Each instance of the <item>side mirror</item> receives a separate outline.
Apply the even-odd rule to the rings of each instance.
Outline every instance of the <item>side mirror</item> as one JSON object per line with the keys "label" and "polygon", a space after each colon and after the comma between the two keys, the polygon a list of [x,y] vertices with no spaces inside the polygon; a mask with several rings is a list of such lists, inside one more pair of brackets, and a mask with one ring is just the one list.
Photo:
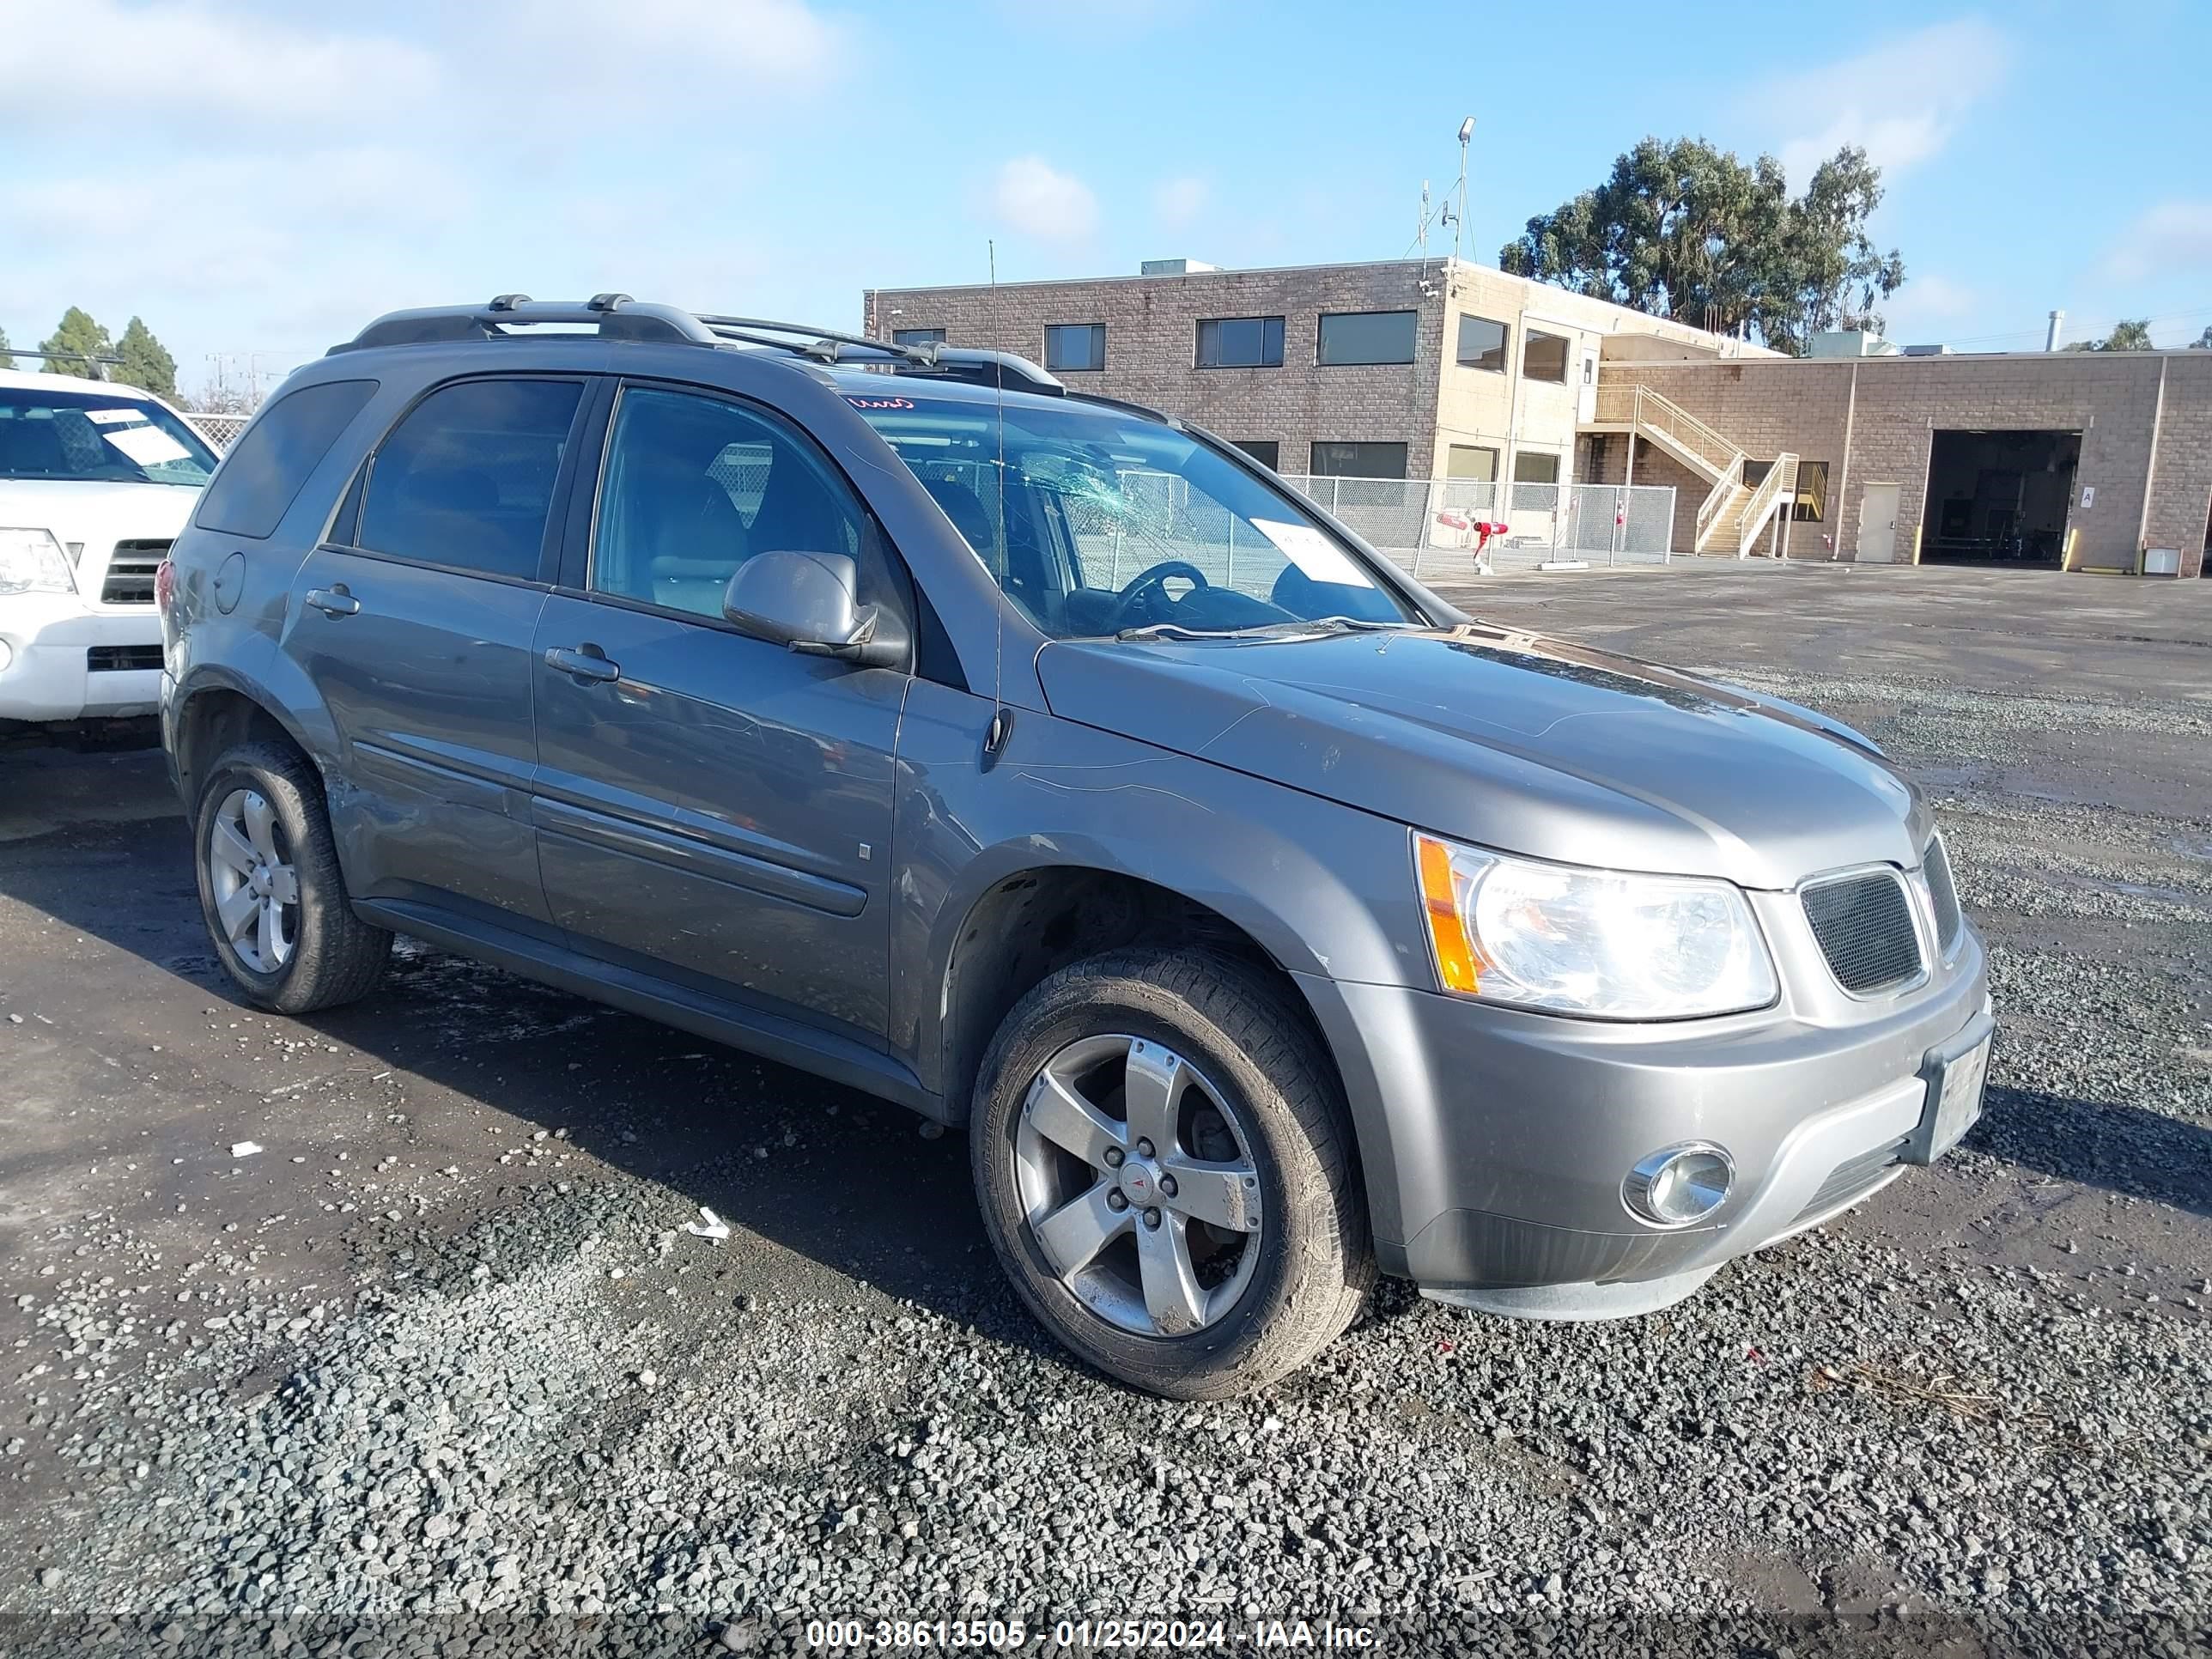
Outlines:
{"label": "side mirror", "polygon": [[877,606],[861,606],[857,600],[857,569],[853,557],[841,554],[770,550],[741,562],[726,586],[723,605],[724,617],[748,635],[804,653],[832,656],[865,666],[900,666],[907,658],[905,630]]}

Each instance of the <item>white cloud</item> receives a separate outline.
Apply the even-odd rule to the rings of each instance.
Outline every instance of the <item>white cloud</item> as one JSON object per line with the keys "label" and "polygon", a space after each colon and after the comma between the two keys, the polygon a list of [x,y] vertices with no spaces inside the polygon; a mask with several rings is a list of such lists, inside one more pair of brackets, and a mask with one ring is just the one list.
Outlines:
{"label": "white cloud", "polygon": [[[272,20],[225,14],[181,0],[127,8],[117,0],[12,0],[0,29],[0,77],[12,112],[33,111],[49,119],[112,122],[153,113],[184,115],[226,125],[242,117],[262,120],[354,117],[363,109],[404,110],[427,97],[441,80],[436,59],[418,46],[368,34],[304,30]],[[87,84],[97,88],[97,98],[84,97]]]}
{"label": "white cloud", "polygon": [[[1931,26],[1894,38],[1854,57],[1765,82],[1747,102],[1748,115],[1766,131],[1783,135],[1778,153],[1794,185],[1801,188],[1814,169],[1845,143],[1862,146],[1888,178],[1935,155],[1949,142],[1972,109],[2004,82],[2014,52],[2008,37],[1984,18],[1970,17]],[[1817,112],[1817,125],[1807,125],[1808,112]]]}
{"label": "white cloud", "polygon": [[2212,201],[2174,201],[2157,204],[2139,216],[2105,257],[2104,273],[2116,280],[2133,282],[2152,276],[2200,275],[2212,270]]}
{"label": "white cloud", "polygon": [[1156,217],[1169,229],[1182,229],[1195,223],[1208,204],[1211,187],[1205,179],[1194,176],[1184,176],[1164,180],[1154,191],[1153,203]]}
{"label": "white cloud", "polygon": [[617,289],[732,308],[799,269],[837,233],[811,225],[799,252],[763,242],[747,212],[864,71],[853,22],[799,0],[623,0],[617,27],[597,0],[482,0],[475,7],[276,9],[224,0],[0,0],[0,84],[8,87],[15,148],[0,170],[0,320],[20,346],[46,333],[65,307],[80,304],[112,329],[141,314],[176,354],[187,391],[201,383],[211,353],[257,353],[264,368],[303,361],[384,310],[520,289],[554,295]]}
{"label": "white cloud", "polygon": [[580,92],[633,107],[650,106],[661,119],[703,117],[719,123],[728,118],[727,95],[734,89],[787,99],[815,96],[834,84],[853,32],[848,25],[797,0],[619,0],[619,25],[611,27],[604,0],[505,0],[478,13],[458,12],[482,41],[477,61],[509,61],[525,72],[510,79],[532,101],[543,101],[548,85],[557,86],[562,100],[578,100]]}
{"label": "white cloud", "polygon": [[990,197],[994,215],[1011,228],[1045,241],[1077,241],[1090,235],[1097,224],[1097,204],[1091,191],[1076,177],[1055,169],[1041,157],[1032,155],[1011,159],[998,171]]}

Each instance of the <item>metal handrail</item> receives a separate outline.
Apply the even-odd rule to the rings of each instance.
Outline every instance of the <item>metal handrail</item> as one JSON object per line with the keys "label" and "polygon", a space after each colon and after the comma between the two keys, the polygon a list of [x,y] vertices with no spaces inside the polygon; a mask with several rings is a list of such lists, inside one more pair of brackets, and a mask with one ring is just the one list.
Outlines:
{"label": "metal handrail", "polygon": [[1663,436],[1714,471],[1724,471],[1734,459],[1744,453],[1738,446],[1689,411],[1648,387],[1640,386],[1598,388],[1595,411],[1598,421],[1607,424],[1625,424]]}
{"label": "metal handrail", "polygon": [[1745,556],[1744,550],[1763,532],[1784,495],[1792,501],[1796,501],[1798,458],[1795,453],[1785,452],[1772,461],[1768,472],[1745,503],[1737,520],[1741,531],[1737,556]]}
{"label": "metal handrail", "polygon": [[1693,544],[1694,550],[1702,552],[1717,526],[1722,508],[1741,487],[1746,457],[1739,451],[1715,483],[1698,510]]}
{"label": "metal handrail", "polygon": [[1640,386],[1637,388],[1637,424],[1667,433],[1678,443],[1700,455],[1711,466],[1723,469],[1744,453],[1737,446],[1695,416],[1654,391]]}

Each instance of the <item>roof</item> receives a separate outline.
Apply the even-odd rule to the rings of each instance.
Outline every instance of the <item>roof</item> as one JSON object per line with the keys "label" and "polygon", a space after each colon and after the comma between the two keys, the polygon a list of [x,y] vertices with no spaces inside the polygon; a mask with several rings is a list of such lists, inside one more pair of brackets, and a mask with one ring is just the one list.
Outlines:
{"label": "roof", "polygon": [[[1085,286],[1104,283],[1185,283],[1303,272],[1399,269],[1441,270],[1451,259],[1438,254],[1426,258],[1326,262],[1281,266],[1210,266],[1200,270],[1149,273],[1117,273],[1085,276],[910,285],[886,284],[866,290],[877,294],[911,294]],[[1460,265],[1498,275],[1510,275],[1462,260]]]}

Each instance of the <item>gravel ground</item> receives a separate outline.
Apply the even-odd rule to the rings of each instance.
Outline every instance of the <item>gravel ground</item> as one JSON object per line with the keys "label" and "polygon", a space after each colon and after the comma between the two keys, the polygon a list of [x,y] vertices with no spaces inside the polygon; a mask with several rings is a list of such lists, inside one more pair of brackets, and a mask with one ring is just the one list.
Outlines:
{"label": "gravel ground", "polygon": [[[1358,1327],[1316,1365],[1257,1399],[1194,1406],[1139,1398],[1076,1367],[1042,1338],[1000,1280],[973,1218],[962,1148],[889,1107],[447,957],[410,949],[369,1004],[307,1023],[252,1015],[228,999],[198,936],[184,842],[150,757],[0,758],[13,781],[0,811],[0,1333],[13,1348],[0,1399],[0,1640],[16,1651],[786,1651],[814,1619],[1024,1618],[1032,1650],[1061,1618],[1219,1620],[1234,1647],[1267,1619],[1357,1623],[1395,1652],[2206,1652],[2212,1576],[2212,587],[1954,573],[1729,570],[1487,586],[1494,616],[1712,670],[1827,709],[1869,731],[1937,796],[1966,907],[1990,938],[2002,1035],[1986,1120],[1940,1170],[1909,1175],[1836,1224],[1727,1269],[1690,1302],[1644,1321],[1576,1327],[1488,1322],[1386,1286]],[[732,1224],[726,1243],[683,1231],[703,1203]]]}

